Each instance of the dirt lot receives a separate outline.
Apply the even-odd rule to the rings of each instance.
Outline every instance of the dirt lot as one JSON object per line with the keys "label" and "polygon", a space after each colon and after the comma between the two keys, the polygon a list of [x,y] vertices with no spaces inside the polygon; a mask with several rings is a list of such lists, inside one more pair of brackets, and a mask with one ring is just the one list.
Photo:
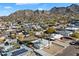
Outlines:
{"label": "dirt lot", "polygon": [[44,51],[50,54],[54,55],[55,54],[64,48],[65,47],[60,46],[56,44],[52,44],[49,48],[49,46],[44,48],[43,51]]}
{"label": "dirt lot", "polygon": [[53,41],[52,45],[49,47],[49,46],[44,48],[43,50],[48,53],[54,55],[58,53],[62,53],[60,52],[62,51],[66,48],[65,47],[69,46],[69,42],[73,41],[72,40],[66,39],[61,39],[63,40],[59,40]]}
{"label": "dirt lot", "polygon": [[62,53],[59,53],[55,56],[76,56],[78,52],[79,55],[79,49],[75,48],[75,46],[71,45],[72,46],[68,46],[64,51],[63,49]]}

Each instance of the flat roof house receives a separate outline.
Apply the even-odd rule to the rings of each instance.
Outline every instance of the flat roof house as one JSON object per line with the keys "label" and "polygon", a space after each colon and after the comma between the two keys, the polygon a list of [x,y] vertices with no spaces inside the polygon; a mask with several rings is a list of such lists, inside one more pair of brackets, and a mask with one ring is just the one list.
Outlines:
{"label": "flat roof house", "polygon": [[70,37],[68,36],[74,32],[66,29],[64,30],[58,30],[57,33],[63,35],[65,37]]}
{"label": "flat roof house", "polygon": [[43,39],[39,39],[31,42],[34,43],[34,47],[37,49],[41,49],[49,45],[48,42],[48,40]]}

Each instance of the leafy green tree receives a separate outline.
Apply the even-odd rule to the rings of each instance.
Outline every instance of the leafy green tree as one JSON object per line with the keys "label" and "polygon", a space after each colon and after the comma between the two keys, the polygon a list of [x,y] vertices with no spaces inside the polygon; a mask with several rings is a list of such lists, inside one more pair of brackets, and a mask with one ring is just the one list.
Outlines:
{"label": "leafy green tree", "polygon": [[56,30],[54,28],[50,27],[46,30],[46,33],[50,34],[56,32]]}
{"label": "leafy green tree", "polygon": [[[54,28],[50,27],[46,30],[47,35],[48,33],[48,39],[50,37],[51,33],[57,32],[56,31]],[[50,38],[48,43],[49,45],[49,49],[50,47]]]}
{"label": "leafy green tree", "polygon": [[78,32],[74,32],[71,36],[72,37],[79,39],[79,33]]}

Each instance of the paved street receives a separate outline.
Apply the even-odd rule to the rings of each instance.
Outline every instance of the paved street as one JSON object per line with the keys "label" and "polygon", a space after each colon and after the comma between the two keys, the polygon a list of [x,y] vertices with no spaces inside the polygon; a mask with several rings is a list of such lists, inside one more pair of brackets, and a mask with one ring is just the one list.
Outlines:
{"label": "paved street", "polygon": [[68,47],[60,53],[59,53],[55,56],[76,56],[77,53],[79,53],[79,49],[76,49],[75,46],[70,46]]}

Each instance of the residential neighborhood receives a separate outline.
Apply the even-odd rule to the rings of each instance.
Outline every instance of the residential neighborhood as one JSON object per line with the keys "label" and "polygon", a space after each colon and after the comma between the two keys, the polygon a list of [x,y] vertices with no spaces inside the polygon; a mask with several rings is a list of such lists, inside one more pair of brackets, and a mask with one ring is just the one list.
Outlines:
{"label": "residential neighborhood", "polygon": [[[74,12],[73,13],[71,12],[71,13],[69,13],[72,10],[66,9],[66,7],[59,7],[58,8],[56,7],[56,8],[54,8],[53,10],[51,9],[52,14],[51,13],[49,14],[49,12],[48,11],[40,11],[41,10],[31,11],[31,10],[23,10],[23,11],[18,11],[8,16],[5,17],[3,16],[3,17],[0,17],[2,20],[0,20],[0,56],[79,56],[79,18],[77,17],[78,15],[76,16],[74,15]],[[66,9],[66,11],[63,11],[66,12],[66,11],[68,12],[67,14],[65,13],[66,15],[64,15],[64,13],[62,14],[61,11],[55,12],[56,10],[62,10],[62,9]],[[67,7],[67,8],[71,8],[72,6],[76,8],[75,6],[77,6],[75,4],[72,4],[71,6]],[[69,17],[69,16],[71,16],[71,13],[72,13],[72,15],[74,15],[74,16],[72,16],[73,18]],[[78,8],[79,8],[79,5],[78,5]],[[69,10],[69,11],[67,11],[67,10]],[[21,15],[24,14],[24,15]],[[16,14],[18,14],[16,15]],[[25,16],[25,15],[27,15]],[[31,17],[33,17],[31,18]],[[25,13],[24,13],[25,12]],[[77,12],[76,12],[77,13]],[[55,13],[55,14],[54,14]],[[61,13],[61,14],[60,13]],[[50,14],[51,14],[51,15]],[[53,14],[54,14],[54,15]],[[31,16],[30,15],[31,15]],[[74,17],[75,17],[75,18]],[[74,18],[74,19],[73,18]],[[49,20],[50,19],[50,20]]]}

